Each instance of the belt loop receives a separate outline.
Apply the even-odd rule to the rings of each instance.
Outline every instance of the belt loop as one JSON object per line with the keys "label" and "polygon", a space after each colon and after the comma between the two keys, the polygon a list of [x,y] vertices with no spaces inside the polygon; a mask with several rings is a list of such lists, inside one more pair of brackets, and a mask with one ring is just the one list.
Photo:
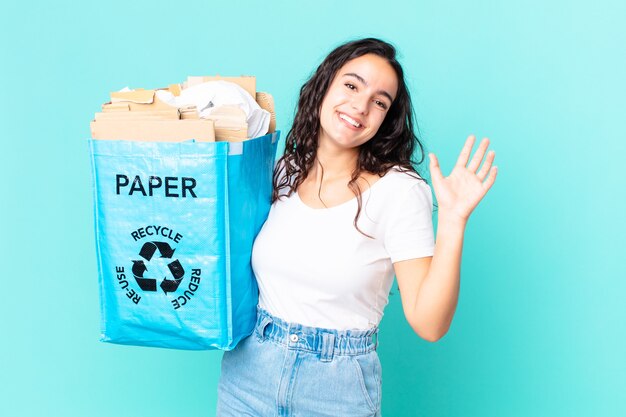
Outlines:
{"label": "belt loop", "polygon": [[335,335],[332,333],[322,333],[322,343],[320,355],[320,360],[323,362],[328,362],[332,361],[334,354]]}
{"label": "belt loop", "polygon": [[256,326],[256,330],[257,334],[260,338],[260,339],[264,339],[264,333],[267,326],[272,322],[271,318],[264,314],[263,314],[259,324]]}

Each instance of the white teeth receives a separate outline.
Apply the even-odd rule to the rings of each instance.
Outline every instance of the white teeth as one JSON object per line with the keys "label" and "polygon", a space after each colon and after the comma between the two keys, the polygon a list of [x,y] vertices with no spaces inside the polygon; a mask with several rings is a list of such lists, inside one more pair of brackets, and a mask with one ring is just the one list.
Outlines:
{"label": "white teeth", "polygon": [[360,124],[353,119],[348,116],[344,114],[340,114],[340,119],[341,117],[344,121],[345,120],[354,126],[358,128],[359,127],[361,127],[361,124]]}

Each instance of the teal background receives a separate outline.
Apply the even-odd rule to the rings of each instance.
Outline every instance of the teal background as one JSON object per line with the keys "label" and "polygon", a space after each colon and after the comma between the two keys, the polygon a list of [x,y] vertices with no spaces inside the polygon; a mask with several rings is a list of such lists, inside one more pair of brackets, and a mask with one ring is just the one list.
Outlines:
{"label": "teal background", "polygon": [[334,45],[356,37],[377,36],[393,42],[399,49],[410,87],[423,140],[448,173],[468,133],[491,137],[499,172],[496,184],[472,216],[467,229],[463,258],[461,296],[452,328],[443,339],[431,345],[412,333],[402,314],[398,289],[394,286],[382,325],[379,351],[383,367],[383,416],[626,416],[626,272],[624,267],[625,201],[622,168],[625,153],[626,77],[626,4],[622,1],[469,1],[429,2],[402,1],[314,2],[177,2],[133,1],[79,2],[63,0],[4,4],[0,14],[2,66],[0,181],[0,250],[2,293],[0,300],[0,413],[4,416],[214,416],[221,352],[189,352],[110,345],[99,342],[99,313],[88,150],[89,122],[111,91],[127,86],[152,88],[183,80],[188,74],[257,75],[259,90],[274,94],[279,128],[287,134],[300,86]]}

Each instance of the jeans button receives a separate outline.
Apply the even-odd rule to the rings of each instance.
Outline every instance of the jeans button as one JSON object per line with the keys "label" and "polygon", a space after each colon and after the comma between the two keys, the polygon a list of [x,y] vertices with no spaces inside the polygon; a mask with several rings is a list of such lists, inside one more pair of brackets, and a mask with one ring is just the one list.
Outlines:
{"label": "jeans button", "polygon": [[289,337],[290,341],[295,343],[296,342],[299,340],[298,336],[295,334],[291,334]]}

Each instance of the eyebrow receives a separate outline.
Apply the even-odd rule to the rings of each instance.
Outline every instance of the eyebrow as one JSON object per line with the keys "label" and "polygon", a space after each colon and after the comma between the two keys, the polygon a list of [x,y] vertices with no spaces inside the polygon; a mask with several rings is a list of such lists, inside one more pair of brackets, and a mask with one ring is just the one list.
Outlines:
{"label": "eyebrow", "polygon": [[[355,73],[346,73],[342,75],[345,76],[351,76],[355,78],[365,85],[366,86],[368,86],[368,84],[364,78],[363,78],[359,75]],[[393,103],[394,100],[388,92],[384,90],[380,90],[375,93],[380,94],[385,96]]]}

